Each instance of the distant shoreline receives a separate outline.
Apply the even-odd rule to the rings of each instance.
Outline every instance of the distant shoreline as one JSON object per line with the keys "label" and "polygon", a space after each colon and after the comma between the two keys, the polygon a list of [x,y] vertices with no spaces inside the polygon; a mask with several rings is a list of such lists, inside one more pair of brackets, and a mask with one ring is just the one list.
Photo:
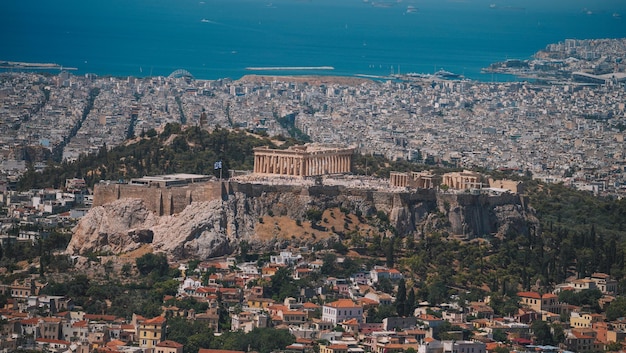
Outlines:
{"label": "distant shoreline", "polygon": [[53,63],[38,63],[22,62],[4,61],[0,60],[0,69],[15,69],[38,70],[51,70],[49,69],[58,70],[78,70],[77,68],[71,67],[64,67],[60,65]]}
{"label": "distant shoreline", "polygon": [[366,78],[347,76],[316,75],[257,75],[253,74],[251,75],[246,75],[241,77],[238,81],[245,82],[266,82],[277,81],[302,82],[302,83],[306,82],[310,84],[346,84],[351,85],[374,81]]}
{"label": "distant shoreline", "polygon": [[245,70],[252,71],[288,71],[309,70],[334,70],[335,68],[331,66],[286,66],[284,67],[246,67]]}

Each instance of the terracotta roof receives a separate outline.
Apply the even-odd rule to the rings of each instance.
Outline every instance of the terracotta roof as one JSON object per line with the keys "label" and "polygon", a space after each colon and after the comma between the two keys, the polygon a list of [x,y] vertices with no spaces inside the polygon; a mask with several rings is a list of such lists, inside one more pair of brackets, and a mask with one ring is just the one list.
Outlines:
{"label": "terracotta roof", "polygon": [[59,323],[63,320],[61,318],[51,317],[44,317],[41,319],[45,322],[52,323]]}
{"label": "terracotta roof", "polygon": [[497,342],[488,342],[490,343],[486,343],[486,349],[487,351],[491,351],[501,346],[501,344]]}
{"label": "terracotta roof", "polygon": [[291,310],[289,311],[284,311],[282,312],[283,316],[293,315],[302,316],[306,316],[307,314],[307,313],[303,311]]}
{"label": "terracotta roof", "polygon": [[342,323],[342,324],[347,325],[359,325],[359,322],[354,318],[347,320],[343,322]]}
{"label": "terracotta roof", "polygon": [[88,327],[88,321],[84,320],[80,321],[78,321],[72,324],[72,327]]}
{"label": "terracotta roof", "polygon": [[589,336],[584,334],[580,332],[574,331],[572,331],[572,334],[578,339],[594,339],[594,337],[593,336]]}
{"label": "terracotta roof", "polygon": [[162,324],[166,322],[166,320],[165,318],[161,316],[157,316],[157,317],[147,320],[142,323],[144,325],[158,325]]}
{"label": "terracotta roof", "polygon": [[159,343],[155,346],[159,347],[178,348],[183,347],[183,344],[170,340],[165,340]]}
{"label": "terracotta roof", "polygon": [[200,288],[195,289],[196,293],[214,293],[218,290],[217,289],[208,287],[200,287]]}
{"label": "terracotta roof", "polygon": [[539,293],[535,292],[519,292],[516,294],[520,297],[530,298],[537,299],[541,299],[541,297]]}
{"label": "terracotta roof", "polygon": [[433,315],[427,314],[422,314],[417,317],[421,320],[434,321],[443,321],[443,320]]}
{"label": "terracotta roof", "polygon": [[323,306],[326,306],[336,308],[361,308],[361,305],[355,304],[352,300],[348,299],[339,299],[339,300],[329,303],[328,303]]}
{"label": "terracotta roof", "polygon": [[364,298],[359,298],[358,301],[364,305],[377,305],[380,303],[377,301],[369,298],[363,297]]}
{"label": "terracotta roof", "polygon": [[598,278],[609,279],[610,277],[610,275],[603,273],[594,273],[590,276],[593,278]]}
{"label": "terracotta roof", "polygon": [[83,317],[84,320],[104,321],[114,321],[118,318],[116,316],[112,315],[105,315],[89,314],[85,314]]}
{"label": "terracotta roof", "polygon": [[344,344],[332,344],[328,346],[327,347],[327,348],[332,349],[340,349],[347,350],[348,346]]}
{"label": "terracotta roof", "polygon": [[123,341],[119,340],[112,340],[105,345],[109,347],[125,346],[127,343]]}
{"label": "terracotta roof", "polygon": [[29,319],[25,319],[20,321],[21,324],[24,325],[37,325],[39,322],[39,318],[31,318]]}

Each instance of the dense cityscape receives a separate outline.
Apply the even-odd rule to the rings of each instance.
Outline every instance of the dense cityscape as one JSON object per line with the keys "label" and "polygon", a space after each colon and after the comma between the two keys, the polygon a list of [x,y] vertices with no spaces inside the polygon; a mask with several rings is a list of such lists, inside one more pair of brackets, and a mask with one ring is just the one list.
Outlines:
{"label": "dense cityscape", "polygon": [[[492,65],[485,70],[534,78],[531,82],[473,82],[449,73],[392,75],[384,78],[246,76],[240,79],[199,80],[183,69],[167,77],[99,77],[92,74],[9,72],[0,73],[0,204],[4,213],[0,217],[0,351],[4,352],[289,353],[403,353],[622,352],[626,343],[624,252],[621,220],[610,230],[583,219],[578,230],[567,229],[568,220],[538,220],[529,202],[545,191],[574,189],[606,201],[605,212],[624,216],[618,208],[626,191],[626,110],[625,40],[569,40],[549,46],[529,61],[512,60]],[[254,170],[238,178],[178,173],[125,180],[103,180],[94,186],[77,176],[58,187],[18,190],[22,175],[104,154],[112,148],[163,137],[170,146],[178,136],[163,133],[166,123],[206,132],[224,128],[257,138],[296,139],[317,144],[279,149],[253,147]],[[229,254],[212,258],[185,258],[180,253],[150,251],[158,235],[176,232],[197,220],[191,205],[204,213],[249,213],[201,225],[231,235],[254,213],[250,230],[272,246],[272,251],[256,251],[242,236]],[[474,200],[487,209],[485,219],[514,222],[511,215],[519,215],[523,226],[489,234],[465,234],[472,224],[462,212]],[[412,171],[392,171],[385,180],[352,175],[354,153],[419,167]],[[98,251],[72,252],[65,248],[81,226],[110,239],[95,239]],[[312,191],[323,187],[348,200],[320,210]],[[418,200],[411,210],[412,235],[399,234],[404,199]],[[254,207],[223,205],[259,192]],[[281,191],[309,205],[309,210],[293,210]],[[390,200],[389,212],[364,206],[369,201],[383,203],[383,195]],[[143,200],[139,216],[125,199],[126,194]],[[294,245],[297,237],[320,237],[318,245]],[[209,231],[194,227],[185,241],[196,241]],[[127,252],[103,243],[142,244]],[[118,227],[128,240],[115,240],[107,232]],[[494,180],[489,173],[504,173],[517,179]],[[178,228],[167,228],[157,218],[184,224]],[[525,183],[534,185],[536,195],[524,194]],[[261,198],[273,194],[275,204],[262,204]],[[117,216],[123,226],[106,219],[108,212]],[[221,171],[223,160],[207,162]],[[161,233],[136,221],[141,218]],[[359,190],[341,195],[340,188]],[[344,207],[351,202],[362,206],[352,209]],[[561,202],[578,202],[582,195]]]}
{"label": "dense cityscape", "polygon": [[[569,83],[556,85],[522,82],[490,83],[457,80],[451,81],[428,78],[384,82],[346,78],[291,79],[284,77],[248,77],[235,81],[227,79],[214,81],[193,80],[183,70],[170,77],[126,78],[85,76],[79,77],[64,73],[54,76],[16,73],[3,75],[2,87],[2,171],[13,174],[25,169],[24,152],[28,146],[62,152],[62,160],[75,160],[81,153],[94,152],[104,145],[111,147],[121,144],[125,139],[172,121],[195,125],[239,128],[286,136],[290,133],[276,121],[277,117],[291,117],[298,128],[316,142],[353,144],[362,154],[381,154],[389,158],[465,167],[516,169],[547,181],[561,181],[598,193],[621,194],[625,180],[622,176],[624,156],[623,140],[625,101],[623,84],[609,78],[606,84]],[[603,53],[587,56],[588,51],[575,52],[576,42],[555,47],[589,59],[594,64]],[[623,41],[608,47],[623,53]],[[611,52],[612,61],[619,63],[615,53]],[[572,70],[583,70],[580,64]],[[46,162],[36,158],[32,162]]]}

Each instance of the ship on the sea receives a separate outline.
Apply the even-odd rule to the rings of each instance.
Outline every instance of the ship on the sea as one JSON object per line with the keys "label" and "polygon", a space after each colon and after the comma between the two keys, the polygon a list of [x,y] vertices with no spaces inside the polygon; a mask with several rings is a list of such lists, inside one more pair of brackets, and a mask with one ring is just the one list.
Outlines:
{"label": "ship on the sea", "polygon": [[438,78],[450,80],[459,79],[463,78],[463,76],[452,72],[441,69],[439,71],[435,72],[434,76]]}

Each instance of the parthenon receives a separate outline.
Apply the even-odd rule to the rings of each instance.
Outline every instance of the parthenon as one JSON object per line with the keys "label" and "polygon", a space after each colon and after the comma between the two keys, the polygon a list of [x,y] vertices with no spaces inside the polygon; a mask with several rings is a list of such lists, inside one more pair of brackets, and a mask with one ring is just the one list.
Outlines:
{"label": "parthenon", "polygon": [[308,144],[301,146],[292,146],[285,150],[271,149],[267,147],[260,147],[254,148],[254,173],[264,175],[274,175],[304,177],[331,174],[341,174],[351,172],[351,161],[354,148],[347,148],[327,147],[319,145]]}

